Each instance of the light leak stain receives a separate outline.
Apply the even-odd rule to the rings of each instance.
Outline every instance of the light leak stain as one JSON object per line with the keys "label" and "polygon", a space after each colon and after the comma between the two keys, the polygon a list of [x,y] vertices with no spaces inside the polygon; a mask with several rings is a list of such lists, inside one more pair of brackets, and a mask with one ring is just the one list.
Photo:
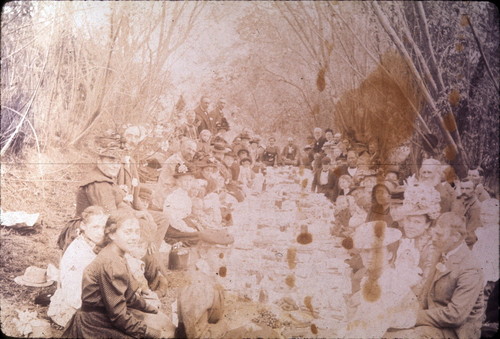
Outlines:
{"label": "light leak stain", "polygon": [[223,266],[219,268],[219,273],[218,273],[220,277],[226,277],[227,273],[227,268],[224,266]]}
{"label": "light leak stain", "polygon": [[219,258],[222,259],[224,258],[224,253],[220,252],[222,253],[219,253]]}
{"label": "light leak stain", "polygon": [[299,170],[299,175],[302,176],[304,175],[305,168],[304,165],[300,165]]}
{"label": "light leak stain", "polygon": [[452,132],[456,131],[457,128],[456,121],[453,114],[451,113],[449,113],[445,115],[444,114],[443,119],[446,129],[450,132]]}
{"label": "light leak stain", "polygon": [[295,276],[293,275],[288,275],[285,280],[286,284],[291,288],[295,287]]}
{"label": "light leak stain", "polygon": [[385,232],[387,227],[384,222],[379,221],[375,223],[374,228],[374,232],[375,236],[373,246],[372,245],[374,253],[373,266],[375,269],[366,271],[368,272],[368,278],[362,289],[362,293],[363,297],[366,301],[373,302],[377,301],[381,296],[381,289],[378,280],[381,274],[384,263],[385,257],[384,259],[383,243],[385,236]]}
{"label": "light leak stain", "polygon": [[369,271],[367,281],[364,285],[362,291],[363,297],[366,301],[373,302],[377,301],[380,298],[381,294],[381,290],[380,286],[378,282],[378,274],[374,274],[370,272]]}
{"label": "light leak stain", "polygon": [[288,265],[290,269],[294,269],[296,266],[296,249],[292,247],[287,250],[287,259]]}
{"label": "light leak stain", "polygon": [[301,232],[297,237],[297,242],[304,245],[307,244],[311,243],[313,239],[312,238],[312,234],[308,232],[308,230],[307,225],[303,225],[302,227],[301,225]]}
{"label": "light leak stain", "polygon": [[449,183],[453,183],[456,179],[457,181],[458,177],[453,167],[451,166],[447,166],[444,171],[445,180]]}
{"label": "light leak stain", "polygon": [[449,161],[453,161],[456,157],[457,153],[456,152],[451,145],[447,145],[444,151],[446,160]]}
{"label": "light leak stain", "polygon": [[308,179],[306,178],[307,179],[303,179],[301,183],[302,188],[304,189],[306,188],[308,183]]}
{"label": "light leak stain", "polygon": [[315,334],[319,333],[318,332],[317,326],[315,324],[311,324],[310,328],[312,333]]}
{"label": "light leak stain", "polygon": [[[448,100],[450,104],[452,107],[456,107],[459,103],[461,98],[460,92],[456,89],[452,89],[448,96]],[[456,125],[455,123],[455,127],[456,129]]]}
{"label": "light leak stain", "polygon": [[463,14],[460,19],[460,25],[463,27],[470,25],[469,24],[468,16],[464,14]]}
{"label": "light leak stain", "polygon": [[323,92],[326,86],[325,75],[326,71],[324,67],[318,71],[316,82],[317,88],[320,91],[318,92]]}
{"label": "light leak stain", "polygon": [[315,315],[315,312],[312,303],[312,298],[311,296],[308,296],[304,297],[304,304],[309,311],[310,311],[314,318]]}
{"label": "light leak stain", "polygon": [[340,177],[342,174],[340,167],[336,167],[334,170],[334,174],[338,177]]}
{"label": "light leak stain", "polygon": [[342,240],[342,245],[345,249],[349,250],[353,248],[353,239],[350,237],[348,237]]}

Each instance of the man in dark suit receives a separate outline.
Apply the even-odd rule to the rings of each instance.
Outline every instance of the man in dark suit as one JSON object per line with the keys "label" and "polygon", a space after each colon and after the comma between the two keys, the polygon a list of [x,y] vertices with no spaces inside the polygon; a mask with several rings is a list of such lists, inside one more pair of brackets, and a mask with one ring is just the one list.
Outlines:
{"label": "man in dark suit", "polygon": [[424,285],[424,299],[422,307],[417,313],[416,322],[416,327],[406,330],[386,333],[388,337],[421,338],[454,338],[463,339],[480,338],[483,312],[483,276],[481,268],[464,241],[467,233],[464,219],[452,212],[446,212],[439,217],[432,236],[433,243],[441,253],[441,258],[434,267],[428,280]]}
{"label": "man in dark suit", "polygon": [[322,149],[324,144],[327,140],[326,139],[323,135],[323,132],[321,128],[317,127],[313,130],[313,134],[314,140],[312,144],[312,159],[311,159],[313,171],[321,167],[321,159],[324,155],[324,153]]}
{"label": "man in dark suit", "polygon": [[228,124],[224,114],[224,108],[226,105],[226,100],[222,98],[220,98],[217,102],[216,106],[209,114],[209,118],[213,118],[212,119],[214,126],[225,124],[227,125]]}
{"label": "man in dark suit", "polygon": [[314,176],[312,183],[312,192],[322,193],[329,199],[334,202],[338,195],[338,178],[331,167],[331,159],[328,157],[324,157],[321,161],[321,167],[315,171]]}
{"label": "man in dark suit", "polygon": [[281,162],[279,150],[277,146],[275,146],[276,139],[274,137],[270,137],[268,140],[268,144],[266,148],[265,149],[262,159],[262,161],[265,166],[276,166]]}
{"label": "man in dark suit", "polygon": [[215,119],[211,116],[209,114],[208,110],[210,102],[209,98],[205,96],[202,96],[199,104],[194,111],[196,116],[195,123],[197,127],[198,135],[202,130],[206,129],[210,131],[214,136],[217,132]]}
{"label": "man in dark suit", "polygon": [[354,185],[358,185],[362,179],[358,172],[360,172],[358,168],[358,155],[356,151],[352,150],[351,150],[347,152],[347,163],[346,165],[342,165],[336,168],[335,170],[335,174],[339,177],[342,175],[348,175],[353,178]]}
{"label": "man in dark suit", "polygon": [[470,179],[464,179],[460,182],[461,196],[452,203],[452,211],[464,217],[466,222],[467,235],[465,241],[471,250],[477,241],[477,237],[475,231],[477,228],[482,226],[481,217],[480,219],[481,209],[480,203],[476,195],[474,184]]}

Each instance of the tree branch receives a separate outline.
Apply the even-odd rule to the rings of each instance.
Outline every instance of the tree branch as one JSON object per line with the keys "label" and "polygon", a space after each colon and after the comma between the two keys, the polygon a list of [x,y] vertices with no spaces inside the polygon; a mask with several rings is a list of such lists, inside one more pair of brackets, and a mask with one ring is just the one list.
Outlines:
{"label": "tree branch", "polygon": [[468,15],[465,16],[470,26],[475,40],[481,55],[485,62],[486,67],[489,75],[495,87],[497,92],[499,91],[499,85],[496,80],[496,79],[493,74],[491,68],[483,50],[481,42],[480,42],[476,32],[472,23]]}

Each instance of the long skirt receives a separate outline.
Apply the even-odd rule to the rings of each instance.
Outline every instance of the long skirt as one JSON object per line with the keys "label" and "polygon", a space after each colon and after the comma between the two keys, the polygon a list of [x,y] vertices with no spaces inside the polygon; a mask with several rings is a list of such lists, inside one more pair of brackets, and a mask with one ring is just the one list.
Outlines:
{"label": "long skirt", "polygon": [[[111,338],[116,339],[129,338],[133,337],[115,327],[106,313],[101,310],[83,311],[79,308],[66,327],[61,337],[64,338]],[[170,334],[169,337],[174,336],[175,328],[171,322],[165,314],[161,312],[154,314],[147,313],[134,309],[129,309],[130,313],[136,318],[142,321],[148,328],[152,328]]]}
{"label": "long skirt", "polygon": [[133,337],[117,329],[112,323],[108,315],[101,311],[82,311],[80,308],[75,314],[66,327],[61,337],[64,338],[113,338],[117,339],[128,338],[133,338]]}

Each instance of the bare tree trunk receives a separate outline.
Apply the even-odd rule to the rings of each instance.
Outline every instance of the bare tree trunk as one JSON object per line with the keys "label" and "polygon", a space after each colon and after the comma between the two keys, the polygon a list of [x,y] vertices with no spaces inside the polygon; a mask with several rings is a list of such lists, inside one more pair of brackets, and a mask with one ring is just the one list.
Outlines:
{"label": "bare tree trunk", "polygon": [[116,31],[113,31],[113,19],[115,12],[111,17],[111,23],[110,38],[111,38],[105,73],[104,78],[104,84],[102,87],[103,91],[98,100],[97,108],[96,109],[83,128],[82,132],[72,141],[68,144],[71,146],[77,145],[90,129],[97,120],[101,113],[102,105],[105,96],[110,73],[110,68],[112,56],[115,44],[118,34],[120,30],[121,22],[121,18],[116,27]]}
{"label": "bare tree trunk", "polygon": [[449,122],[445,122],[444,118],[440,115],[438,106],[428,89],[415,66],[408,52],[389,22],[386,16],[381,10],[379,6],[375,1],[371,3],[380,22],[399,50],[403,55],[416,79],[417,83],[423,94],[426,101],[430,107],[433,116],[437,121],[441,131],[448,145],[447,156],[448,160],[454,163],[458,176],[462,176],[466,173],[468,166],[468,160],[463,148],[459,140],[455,141],[452,135],[453,132],[458,136],[458,131],[456,128],[456,122],[453,127],[454,119],[450,109],[449,117],[451,121]]}
{"label": "bare tree trunk", "polygon": [[499,91],[499,84],[497,83],[497,79],[495,78],[493,74],[490,66],[488,60],[487,60],[483,50],[481,42],[480,42],[476,32],[469,17],[467,15],[466,17],[472,32],[475,40],[478,46],[478,48],[482,57],[484,61],[489,75],[497,91]]}

